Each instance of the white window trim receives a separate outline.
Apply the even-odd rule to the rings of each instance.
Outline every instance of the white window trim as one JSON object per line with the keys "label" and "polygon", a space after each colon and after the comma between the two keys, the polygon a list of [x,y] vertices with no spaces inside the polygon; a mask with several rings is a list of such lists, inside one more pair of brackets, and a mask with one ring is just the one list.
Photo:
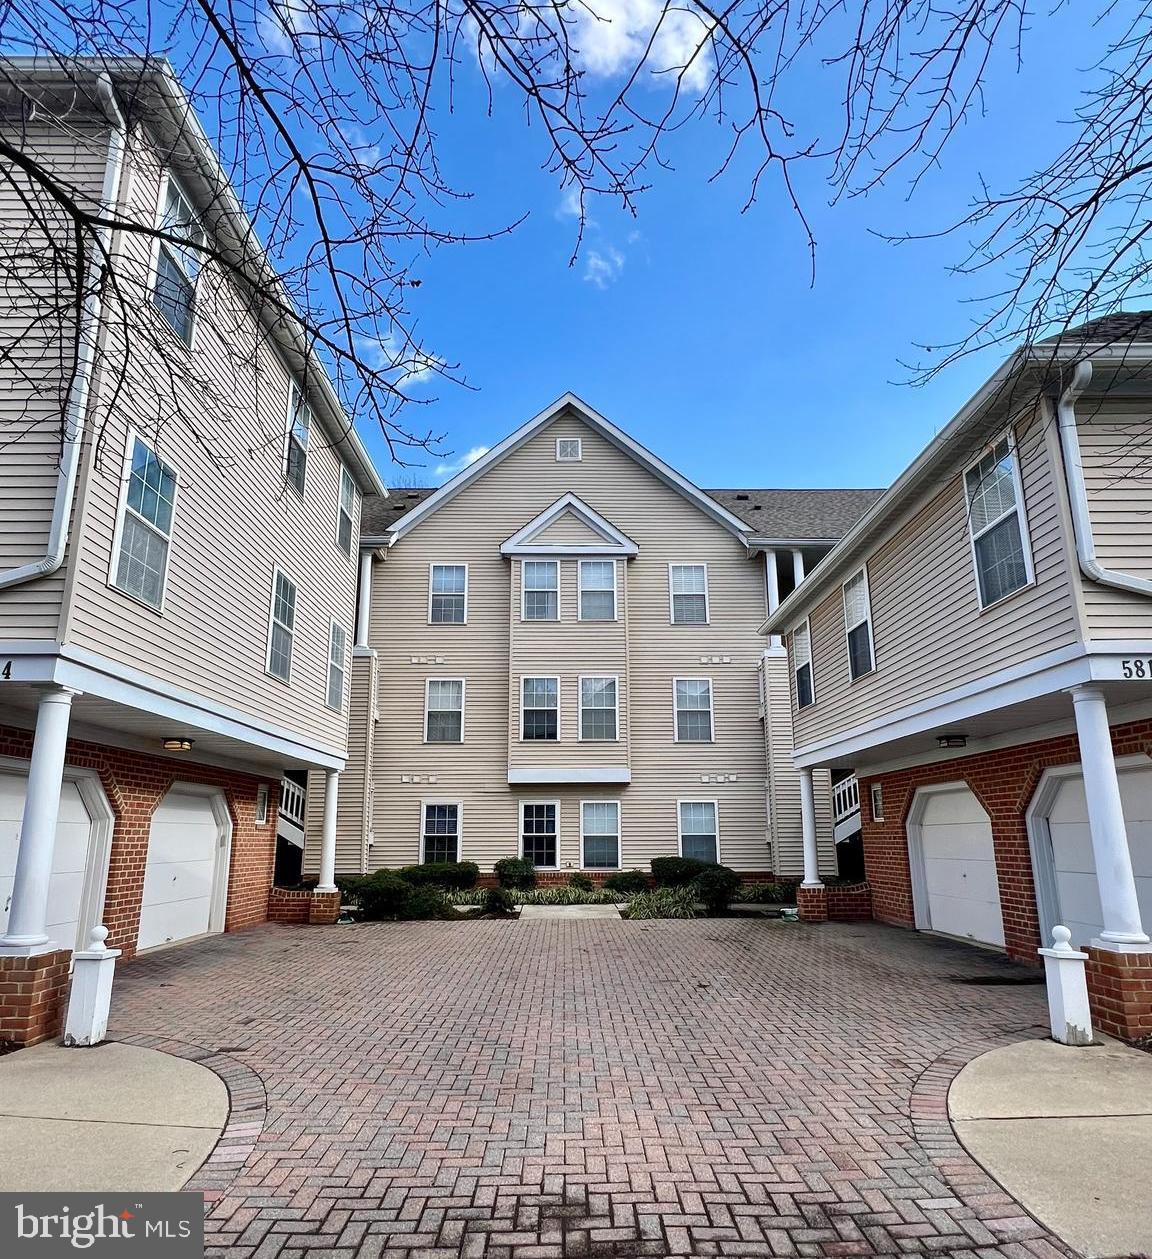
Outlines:
{"label": "white window trim", "polygon": [[425,816],[425,807],[431,805],[455,805],[457,809],[457,861],[464,860],[463,850],[464,828],[464,804],[462,799],[441,797],[422,797],[419,802],[416,864],[424,864]]}
{"label": "white window trim", "polygon": [[[579,800],[580,858],[579,869],[594,872],[604,872],[623,870],[622,839],[622,802],[617,798],[593,798]],[[615,804],[617,815],[617,863],[615,867],[596,866],[590,867],[585,864],[585,850],[584,809],[586,804]]]}
{"label": "white window trim", "polygon": [[[578,674],[577,685],[577,742],[586,742],[600,744],[618,743],[620,739],[620,675],[596,674]],[[582,733],[582,717],[584,708],[582,688],[583,680],[612,680],[615,684],[614,689],[615,701],[614,708],[616,733],[614,739],[591,738],[585,739]]]}
{"label": "white window trim", "polygon": [[[703,745],[708,743],[714,744],[717,740],[714,681],[712,677],[699,675],[677,675],[672,680],[673,726],[674,743],[683,742],[687,745]],[[681,681],[706,681],[709,685],[709,707],[711,736],[709,740],[680,740],[678,730],[678,710],[676,700],[677,683]],[[688,711],[702,711],[700,710],[684,710]]]}
{"label": "white window trim", "polygon": [[[537,624],[554,624],[560,622],[560,597],[561,567],[558,559],[534,556],[520,559],[520,586],[521,590],[520,609],[520,619],[522,623]],[[556,570],[556,586],[554,592],[556,596],[556,616],[552,618],[534,618],[530,620],[526,616],[526,596],[528,592],[525,577],[525,563],[550,565]]]}
{"label": "white window trim", "polygon": [[[466,678],[461,676],[441,676],[426,677],[425,682],[423,735],[423,743],[439,747],[459,746],[465,742],[465,723],[466,717],[467,687]],[[428,736],[428,723],[431,710],[429,706],[430,687],[433,682],[459,682],[461,686],[461,736],[459,740],[454,742],[443,740],[431,741]]]}
{"label": "white window trim", "polygon": [[262,783],[257,786],[254,809],[254,824],[258,826],[267,826],[269,822],[269,810],[270,790],[267,784]]}
{"label": "white window trim", "polygon": [[721,826],[719,804],[718,799],[698,796],[677,797],[676,804],[678,843],[678,853],[683,859],[682,805],[686,803],[695,804],[709,804],[713,805],[716,830],[716,864],[723,864],[721,842]]}
{"label": "white window trim", "polygon": [[[870,596],[870,582],[867,562],[849,575],[848,580],[841,585],[841,615],[844,627],[845,661],[850,685],[867,678],[877,671],[878,665]],[[847,621],[847,610],[844,596],[850,582],[862,573],[868,631],[871,667],[854,678],[852,674],[848,637],[850,631],[866,621],[857,621],[850,627]]]}
{"label": "white window trim", "polygon": [[[519,741],[535,744],[553,742],[558,743],[562,742],[563,729],[562,724],[562,703],[561,680],[560,675],[534,674],[520,675],[518,679],[519,713]],[[524,733],[524,718],[525,712],[523,682],[528,679],[554,680],[556,684],[557,704],[556,708],[557,718],[557,738],[553,740],[525,740]]]}
{"label": "white window trim", "polygon": [[[584,565],[590,563],[610,563],[612,567],[613,616],[607,619],[599,618],[590,619],[588,623],[593,624],[610,624],[619,621],[618,590],[618,564],[614,558],[579,558],[577,564],[577,618],[580,622],[585,620],[582,613],[583,577]],[[601,590],[589,593],[603,593]]]}
{"label": "white window trim", "polygon": [[[299,608],[300,585],[291,573],[278,564],[274,564],[272,574],[269,598],[269,608],[266,635],[266,647],[264,665],[265,675],[284,685],[292,685],[292,677]],[[270,666],[272,643],[272,629],[274,621],[277,575],[282,575],[293,585],[295,593],[293,626],[291,630],[292,642],[289,654],[289,669],[287,678],[282,678],[271,671]]]}
{"label": "white window trim", "polygon": [[[582,461],[582,438],[558,438],[556,440],[555,452],[557,462],[578,462]],[[567,442],[572,441],[576,442],[577,448],[576,456],[562,455],[560,451],[561,442]]]}
{"label": "white window trim", "polygon": [[[331,711],[342,713],[346,710],[349,682],[349,665],[350,661],[349,648],[349,632],[343,624],[332,618],[329,622],[329,629],[327,659],[325,673],[325,706]],[[342,675],[341,696],[339,707],[335,707],[329,701],[331,673],[333,665],[332,648],[333,632],[338,627],[344,634],[344,658],[340,665]]]}
{"label": "white window trim", "polygon": [[[312,408],[295,378],[289,373],[287,400],[285,436],[282,460],[282,474],[285,484],[301,499],[307,498],[309,485],[309,466],[311,462],[311,448],[312,434],[315,418]],[[303,485],[298,489],[288,476],[289,453],[293,443],[293,418],[295,410],[294,401],[298,394],[309,413],[308,442],[304,448],[304,470]]]}
{"label": "white window trim", "polygon": [[[964,468],[961,475],[961,487],[973,574],[980,614],[989,610],[1036,584],[1034,566],[1017,444],[1014,430],[1010,428],[999,433],[993,441],[987,443],[976,456]],[[968,473],[1001,442],[1007,439],[1015,498],[1014,509],[1017,515],[1027,579],[1023,585],[986,605],[982,598],[976,548],[977,536],[973,533],[971,511],[968,493]],[[980,537],[1004,520],[1009,513],[1005,513],[980,531]]]}
{"label": "white window trim", "polygon": [[[159,318],[163,326],[188,353],[194,352],[197,344],[199,324],[198,312],[199,300],[199,281],[204,269],[204,259],[193,283],[193,293],[190,334],[187,343],[152,301],[158,279],[159,255],[163,242],[157,237],[152,240],[148,293],[148,302]],[[156,230],[160,230],[169,186],[172,185],[192,210],[206,239],[208,234],[193,200],[188,194],[179,179],[166,168],[160,181],[157,201],[152,220]]]}
{"label": "white window trim", "polygon": [[[882,784],[878,782],[870,784],[869,792],[871,821],[880,822],[885,821],[884,813]],[[880,803],[877,809],[877,802]]]}
{"label": "white window trim", "polygon": [[[668,601],[669,623],[674,626],[690,628],[699,628],[710,624],[710,586],[708,566],[707,561],[677,561],[668,563]],[[672,575],[674,568],[699,567],[704,569],[704,583],[705,619],[704,623],[696,622],[676,622],[674,612],[674,597]]]}
{"label": "white window trim", "polygon": [[536,869],[551,871],[561,869],[561,801],[557,799],[546,799],[534,798],[519,800],[519,857],[524,860],[524,814],[526,806],[552,805],[555,810],[555,828],[556,864],[551,866],[536,866]]}
{"label": "white window trim", "polygon": [[[450,628],[468,624],[470,584],[469,564],[465,562],[447,561],[441,561],[429,562],[428,568],[427,589],[427,625],[435,625],[439,628]],[[432,617],[433,579],[433,572],[436,567],[445,567],[464,568],[464,618],[462,622],[433,622]]]}
{"label": "white window trim", "polygon": [[[797,702],[797,712],[803,711],[815,705],[817,701],[817,694],[815,684],[815,675],[812,642],[811,617],[807,617],[803,623],[806,631],[808,644],[808,658],[806,662],[796,663],[795,652],[795,633],[793,637],[793,681]],[[810,686],[812,697],[810,702],[803,706],[799,706],[799,690],[798,675],[803,663],[807,663],[809,668]]]}
{"label": "white window trim", "polygon": [[[140,440],[156,457],[161,458],[155,444],[146,438],[134,427],[129,424],[122,463],[121,482],[106,585],[153,614],[162,616],[165,611],[168,589],[168,578],[174,539],[180,488],[180,472],[166,457],[162,460],[172,471],[174,478],[172,513],[172,522],[167,538],[168,543],[162,579],[161,600],[158,606],[149,603],[118,584],[117,577],[125,514],[132,470],[132,457],[136,440]],[[145,520],[146,526],[158,532],[155,526]]]}
{"label": "white window trim", "polygon": [[[358,495],[358,490],[354,479],[346,466],[342,464],[340,468],[340,482],[337,498],[337,505],[335,539],[339,551],[347,556],[350,562],[355,551],[356,533],[356,518],[355,514]],[[349,546],[346,551],[340,540],[340,529],[341,521],[345,513],[343,505],[343,491],[345,483],[351,484],[352,490],[351,514],[349,516],[350,527],[349,532]],[[305,477],[307,477],[307,460],[305,466]]]}

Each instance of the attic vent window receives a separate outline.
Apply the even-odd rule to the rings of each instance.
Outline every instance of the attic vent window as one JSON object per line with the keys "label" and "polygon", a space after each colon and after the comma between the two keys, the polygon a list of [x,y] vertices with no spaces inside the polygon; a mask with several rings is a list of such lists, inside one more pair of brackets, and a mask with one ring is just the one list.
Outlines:
{"label": "attic vent window", "polygon": [[749,499],[749,495],[746,493],[737,493],[735,497],[739,501],[746,501]]}
{"label": "attic vent window", "polygon": [[582,443],[580,438],[558,438],[556,442],[556,460],[560,462],[574,462],[582,460]]}

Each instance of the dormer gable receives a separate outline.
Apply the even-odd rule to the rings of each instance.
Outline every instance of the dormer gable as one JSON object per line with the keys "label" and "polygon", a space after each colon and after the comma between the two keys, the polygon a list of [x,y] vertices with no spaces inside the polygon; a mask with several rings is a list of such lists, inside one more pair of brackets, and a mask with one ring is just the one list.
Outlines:
{"label": "dormer gable", "polygon": [[549,556],[572,555],[630,557],[639,553],[637,544],[574,494],[567,493],[527,523],[501,545],[501,553],[510,556]]}

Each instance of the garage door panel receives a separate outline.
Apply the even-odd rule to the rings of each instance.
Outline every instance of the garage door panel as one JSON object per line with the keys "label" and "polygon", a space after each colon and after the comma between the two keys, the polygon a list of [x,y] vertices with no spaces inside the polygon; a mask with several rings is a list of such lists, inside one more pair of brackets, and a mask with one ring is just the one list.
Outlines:
{"label": "garage door panel", "polygon": [[1057,893],[1063,915],[1084,923],[1095,924],[1094,933],[1098,935],[1102,921],[1102,911],[1096,879],[1094,872],[1085,874],[1058,870],[1056,874]]}
{"label": "garage door panel", "polygon": [[999,893],[995,867],[990,861],[960,860],[926,861],[925,877],[930,895],[960,895],[972,899],[998,903]]}
{"label": "garage door panel", "polygon": [[146,918],[142,915],[137,948],[144,949],[175,942],[203,934],[207,931],[209,918],[209,901],[205,898],[165,904],[163,914],[151,913]]}
{"label": "garage door panel", "polygon": [[987,859],[986,838],[984,831],[987,826],[986,819],[983,824],[963,823],[939,823],[926,817],[924,827],[926,853],[935,858],[981,860]]}
{"label": "garage door panel", "polygon": [[970,790],[964,789],[935,794],[927,801],[922,819],[935,825],[973,823],[987,825],[988,817],[979,801]]}
{"label": "garage door panel", "polygon": [[1152,877],[1152,822],[1127,820],[1127,828],[1131,857],[1134,873],[1139,877]]}
{"label": "garage door panel", "polygon": [[164,904],[193,897],[209,897],[212,889],[214,869],[214,860],[196,862],[166,863],[149,864],[145,875],[144,900],[149,904]]}
{"label": "garage door panel", "polygon": [[1087,823],[1088,819],[1086,796],[1082,778],[1068,778],[1064,781],[1052,806],[1048,819],[1053,823]]}
{"label": "garage door panel", "polygon": [[978,902],[966,897],[962,898],[940,895],[934,895],[931,902],[932,918],[932,930],[989,943],[1002,945],[1004,941],[1003,929],[999,902]]}
{"label": "garage door panel", "polygon": [[214,819],[205,824],[202,814],[199,823],[188,826],[170,823],[167,819],[153,822],[149,844],[149,862],[163,863],[206,859],[214,855],[218,837],[218,829]]}
{"label": "garage door panel", "polygon": [[1057,869],[1091,874],[1094,880],[1095,870],[1090,833],[1087,823],[1052,822],[1049,827],[1053,852]]}
{"label": "garage door panel", "polygon": [[145,874],[138,947],[142,949],[204,934],[212,930],[212,910],[217,877],[223,877],[219,825],[214,814],[212,797],[174,789],[165,796],[153,815]]}

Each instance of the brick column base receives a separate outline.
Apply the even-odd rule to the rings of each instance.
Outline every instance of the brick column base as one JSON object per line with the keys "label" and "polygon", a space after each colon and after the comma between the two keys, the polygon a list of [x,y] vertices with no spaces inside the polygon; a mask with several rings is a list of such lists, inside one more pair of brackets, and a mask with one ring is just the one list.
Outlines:
{"label": "brick column base", "polygon": [[1087,945],[1086,975],[1093,1023],[1099,1031],[1123,1039],[1134,1040],[1152,1037],[1152,953],[1119,953]]}
{"label": "brick column base", "polygon": [[287,925],[329,925],[338,921],[341,905],[340,892],[319,892],[307,889],[289,889],[273,887],[269,891],[267,916],[269,921]]}
{"label": "brick column base", "polygon": [[801,921],[813,923],[826,922],[829,916],[828,911],[828,897],[827,888],[823,887],[815,888],[808,888],[798,886],[796,893],[798,916]]}
{"label": "brick column base", "polygon": [[0,1042],[27,1047],[60,1035],[65,1017],[71,950],[57,950],[52,952],[31,956],[0,956]]}

